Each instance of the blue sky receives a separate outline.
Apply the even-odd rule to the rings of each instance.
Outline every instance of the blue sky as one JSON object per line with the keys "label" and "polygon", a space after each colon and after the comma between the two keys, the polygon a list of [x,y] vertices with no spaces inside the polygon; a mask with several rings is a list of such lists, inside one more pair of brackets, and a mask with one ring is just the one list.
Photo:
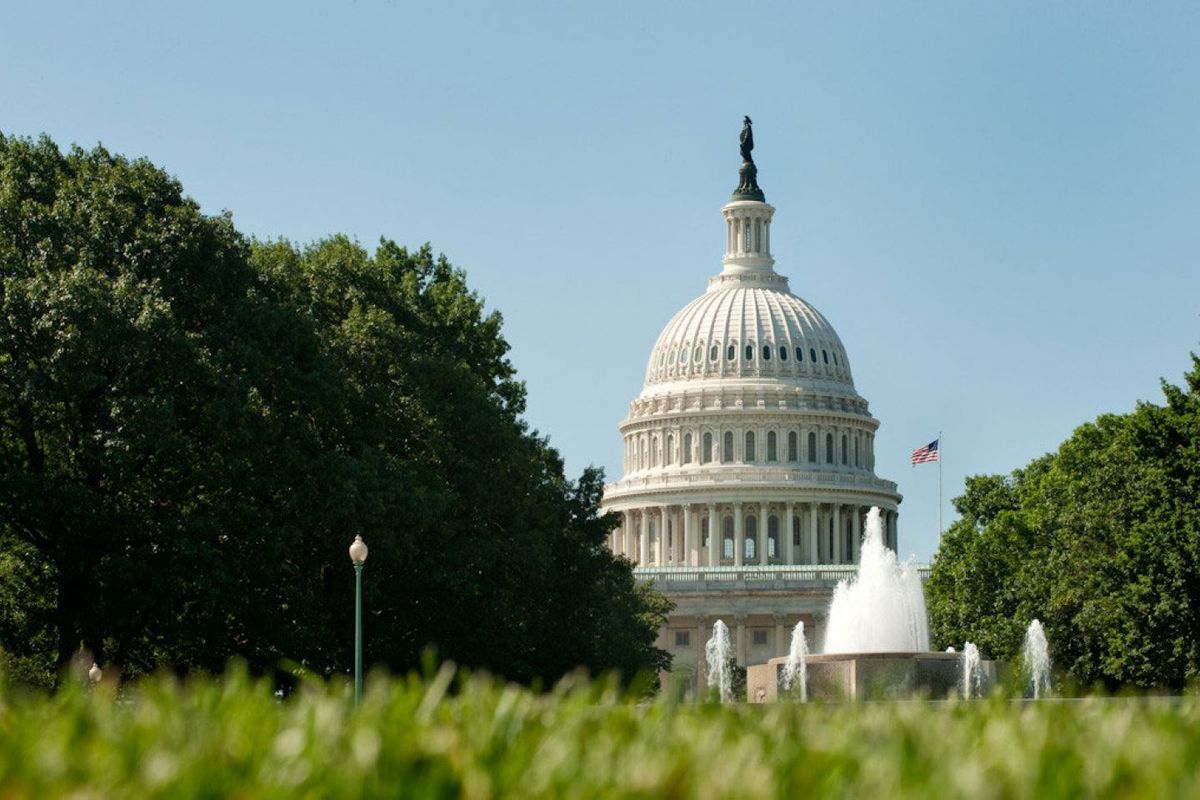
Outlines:
{"label": "blue sky", "polygon": [[1178,382],[1200,340],[1200,5],[1164,3],[420,3],[10,3],[0,16],[0,130],[146,156],[178,176],[207,212],[229,211],[246,234],[305,242],[342,231],[371,246],[382,236],[444,252],[504,319],[513,359],[529,390],[529,421],[561,450],[573,475],[592,462],[618,476],[622,449],[616,426],[640,387],[649,350],[661,328],[719,270],[724,233],[719,210],[736,184],[741,115],[754,117],[760,184],[777,210],[771,246],[794,291],[831,319],[848,350],[858,389],[879,419],[877,473],[900,482],[902,551],[928,560],[937,545],[937,467],[909,467],[908,452],[943,432],[946,521],[965,475],[1008,471],[1057,446],[1081,422],[1158,397],[1160,377]]}

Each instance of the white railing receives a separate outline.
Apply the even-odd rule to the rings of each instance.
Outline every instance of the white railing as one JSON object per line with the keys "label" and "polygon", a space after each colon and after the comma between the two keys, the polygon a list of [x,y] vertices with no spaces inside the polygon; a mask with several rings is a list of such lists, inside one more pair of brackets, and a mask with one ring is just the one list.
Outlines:
{"label": "white railing", "polygon": [[706,467],[678,468],[666,468],[656,474],[625,476],[620,481],[606,485],[606,495],[617,496],[638,491],[748,483],[760,484],[800,485],[807,487],[848,488],[895,493],[897,486],[895,482],[879,478],[859,470],[801,470],[782,468],[762,468],[714,464]]}
{"label": "white railing", "polygon": [[[857,565],[768,565],[763,566],[671,567],[638,567],[634,569],[635,578],[644,581],[653,581],[658,589],[665,591],[679,591],[700,590],[710,587],[714,590],[736,588],[771,588],[784,589],[834,585],[838,581],[852,577],[857,573]],[[917,571],[922,581],[928,580],[930,571],[929,565],[917,565]]]}

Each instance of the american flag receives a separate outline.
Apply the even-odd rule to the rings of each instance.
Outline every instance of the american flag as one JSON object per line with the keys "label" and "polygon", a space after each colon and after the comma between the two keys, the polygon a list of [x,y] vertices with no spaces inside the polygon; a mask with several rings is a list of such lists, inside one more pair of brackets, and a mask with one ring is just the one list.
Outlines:
{"label": "american flag", "polygon": [[939,440],[934,440],[928,444],[913,450],[910,463],[914,466],[921,463],[934,462],[939,460]]}

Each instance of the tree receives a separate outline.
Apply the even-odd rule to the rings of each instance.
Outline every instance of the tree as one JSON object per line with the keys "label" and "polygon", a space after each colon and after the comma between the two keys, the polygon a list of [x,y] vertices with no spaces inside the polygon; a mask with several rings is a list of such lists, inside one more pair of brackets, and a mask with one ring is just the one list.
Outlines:
{"label": "tree", "polygon": [[[160,667],[219,669],[232,654],[268,670],[287,658],[325,675],[347,667],[351,573],[344,548],[357,531],[372,544],[367,580],[369,655],[398,669],[414,665],[425,647],[520,680],[553,679],[575,664],[632,671],[661,663],[649,632],[662,613],[659,601],[633,586],[628,564],[613,559],[601,545],[613,522],[598,515],[598,475],[568,482],[556,453],[521,421],[525,392],[508,360],[499,314],[486,314],[461,273],[425,248],[415,254],[384,241],[373,256],[341,236],[299,250],[286,243],[247,244],[227,217],[205,217],[171,177],[145,160],[129,161],[99,148],[62,153],[50,142],[0,138],[0,645],[27,675],[51,674],[82,646],[133,674]],[[545,607],[557,605],[578,627],[580,650],[557,648]],[[577,574],[582,582],[564,593],[559,571]],[[596,602],[590,615],[575,605]]]}
{"label": "tree", "polygon": [[969,479],[966,494],[955,502],[963,517],[948,530],[936,557],[929,585],[931,629],[938,646],[974,640],[994,656],[1011,658],[1019,651],[1024,625],[1037,616],[1046,627],[1056,661],[1086,685],[1181,688],[1200,671],[1200,579],[1197,571],[1200,566],[1200,458],[1200,363],[1195,357],[1184,388],[1163,383],[1167,406],[1142,403],[1129,415],[1106,415],[1081,427],[1056,451],[1006,479],[993,475]]}

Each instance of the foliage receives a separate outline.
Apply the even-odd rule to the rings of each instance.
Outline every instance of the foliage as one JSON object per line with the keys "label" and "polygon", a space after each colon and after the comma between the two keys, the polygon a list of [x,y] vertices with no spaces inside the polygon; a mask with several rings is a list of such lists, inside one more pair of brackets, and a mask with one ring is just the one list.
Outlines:
{"label": "foliage", "polygon": [[635,704],[608,683],[568,680],[544,695],[444,669],[430,680],[371,678],[361,708],[353,710],[347,686],[311,682],[285,701],[272,695],[269,685],[236,672],[219,681],[146,680],[115,703],[110,686],[45,695],[0,695],[0,796],[11,797],[547,797],[967,797],[972,798],[1195,797],[1200,790],[1200,703],[1194,695],[1172,700],[1091,698],[1076,702],[1015,703],[1000,699],[965,703],[903,702],[831,705],[784,703],[767,706],[679,705],[666,700]]}
{"label": "foliage", "polygon": [[1055,661],[1083,685],[1181,688],[1200,673],[1200,454],[1200,361],[1195,356],[1183,388],[1164,383],[1165,407],[1142,403],[1129,415],[1106,415],[1077,429],[1056,453],[1045,456],[1009,477],[981,476],[968,479],[965,494],[954,501],[962,517],[945,532],[927,587],[931,632],[938,647],[972,641],[994,657],[1013,658],[1019,651],[1025,626],[1035,617],[1043,621]]}
{"label": "foliage", "polygon": [[352,632],[353,578],[345,547],[360,532],[372,547],[364,578],[368,661],[407,669],[430,644],[457,661],[524,681],[553,680],[577,666],[632,674],[665,665],[653,643],[666,601],[634,584],[628,562],[612,558],[603,543],[614,522],[597,513],[603,477],[593,469],[571,483],[556,452],[523,423],[524,389],[507,359],[499,314],[487,314],[459,271],[426,247],[413,253],[385,240],[373,255],[340,235],[299,250],[287,242],[247,243],[226,217],[205,217],[172,177],[145,160],[129,161],[99,148],[61,153],[53,142],[0,138],[0,645],[13,672],[43,682],[82,647],[133,675],[159,667],[220,669],[235,653],[260,671],[287,661],[324,675],[346,669]]}

